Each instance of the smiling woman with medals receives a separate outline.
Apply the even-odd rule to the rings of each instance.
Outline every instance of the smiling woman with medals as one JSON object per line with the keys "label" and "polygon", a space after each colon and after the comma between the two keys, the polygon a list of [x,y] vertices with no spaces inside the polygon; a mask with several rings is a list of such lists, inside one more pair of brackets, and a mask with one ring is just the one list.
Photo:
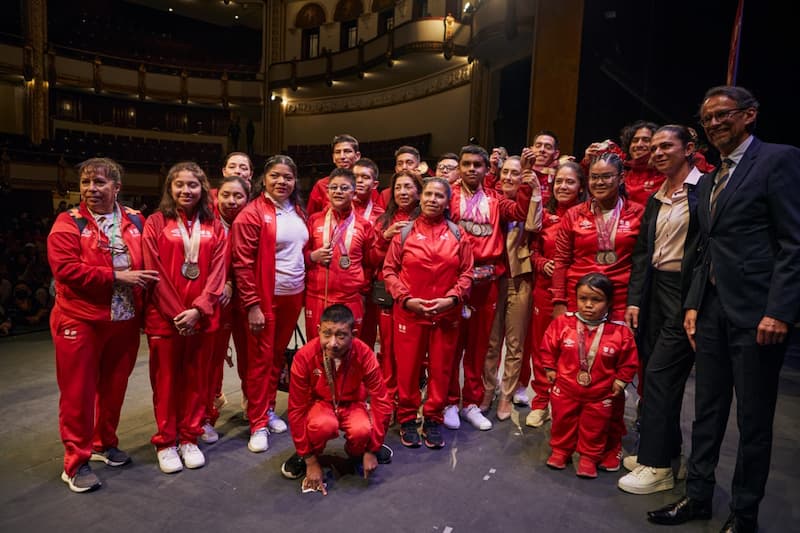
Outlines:
{"label": "smiling woman with medals", "polygon": [[[623,161],[613,150],[597,154],[589,166],[588,186],[591,199],[569,209],[564,216],[556,237],[555,266],[552,277],[553,313],[555,318],[568,310],[573,311],[577,309],[576,288],[578,280],[587,273],[599,272],[608,277],[613,284],[613,295],[608,313],[611,320],[623,321],[625,316],[628,286],[632,264],[632,254],[640,229],[643,207],[626,199],[623,187]],[[626,433],[624,421],[624,397],[614,397],[606,453],[599,465],[602,470],[617,471],[621,465],[622,436]]]}
{"label": "smiling woman with medals", "polygon": [[155,286],[146,309],[145,325],[150,351],[150,371],[157,431],[151,440],[156,449],[160,468],[165,473],[177,472],[183,468],[198,468],[204,465],[205,458],[197,446],[197,439],[202,431],[213,342],[213,334],[219,325],[218,306],[226,280],[227,261],[226,244],[223,226],[214,216],[209,200],[209,184],[204,172],[194,162],[183,162],[173,166],[168,173],[158,211],[149,218],[144,228],[144,257],[146,267],[158,271],[160,280]]}

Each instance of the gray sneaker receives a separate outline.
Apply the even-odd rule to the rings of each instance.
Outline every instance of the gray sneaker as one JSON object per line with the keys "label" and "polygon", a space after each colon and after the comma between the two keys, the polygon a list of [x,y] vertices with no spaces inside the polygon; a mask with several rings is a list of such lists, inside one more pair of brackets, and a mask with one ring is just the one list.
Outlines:
{"label": "gray sneaker", "polygon": [[62,472],[61,479],[68,484],[70,490],[77,493],[89,492],[100,487],[101,483],[97,476],[92,471],[88,463],[85,463],[79,467],[75,475],[71,477],[68,476],[66,472]]}
{"label": "gray sneaker", "polygon": [[90,460],[95,461],[101,461],[112,467],[116,467],[124,465],[130,462],[131,460],[130,456],[125,452],[115,447],[111,447],[103,451],[93,451]]}

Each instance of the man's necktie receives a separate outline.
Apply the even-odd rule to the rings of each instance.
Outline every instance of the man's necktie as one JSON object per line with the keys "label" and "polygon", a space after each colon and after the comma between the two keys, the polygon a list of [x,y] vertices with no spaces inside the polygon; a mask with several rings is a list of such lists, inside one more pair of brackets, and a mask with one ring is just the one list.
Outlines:
{"label": "man's necktie", "polygon": [[730,176],[730,169],[734,163],[732,159],[725,159],[718,170],[715,179],[710,200],[710,211],[713,216],[718,198],[720,194],[725,187]]}

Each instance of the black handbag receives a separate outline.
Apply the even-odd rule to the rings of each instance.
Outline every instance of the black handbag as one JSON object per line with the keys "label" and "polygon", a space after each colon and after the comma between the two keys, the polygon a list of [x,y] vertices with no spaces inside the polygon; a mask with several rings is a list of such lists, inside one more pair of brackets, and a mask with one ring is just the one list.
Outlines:
{"label": "black handbag", "polygon": [[306,342],[302,332],[299,327],[300,326],[295,325],[293,336],[294,347],[286,347],[284,354],[285,358],[284,367],[281,372],[278,383],[278,390],[289,393],[289,386],[291,371],[291,367],[294,355]]}
{"label": "black handbag", "polygon": [[371,298],[372,302],[381,307],[390,307],[393,305],[394,301],[390,293],[386,289],[385,282],[382,280],[377,280],[373,282],[371,293]]}

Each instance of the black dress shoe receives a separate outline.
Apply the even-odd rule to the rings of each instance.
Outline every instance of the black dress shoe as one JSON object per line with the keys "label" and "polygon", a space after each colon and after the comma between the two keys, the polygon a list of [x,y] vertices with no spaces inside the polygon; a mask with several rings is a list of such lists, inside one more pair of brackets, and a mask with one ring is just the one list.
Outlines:
{"label": "black dress shoe", "polygon": [[685,496],[680,500],[657,510],[648,512],[648,520],[656,524],[669,525],[676,525],[684,523],[691,520],[707,520],[711,518],[712,512],[712,508],[711,501],[705,501],[695,500]]}
{"label": "black dress shoe", "polygon": [[756,533],[758,528],[755,520],[733,512],[731,512],[719,533]]}

